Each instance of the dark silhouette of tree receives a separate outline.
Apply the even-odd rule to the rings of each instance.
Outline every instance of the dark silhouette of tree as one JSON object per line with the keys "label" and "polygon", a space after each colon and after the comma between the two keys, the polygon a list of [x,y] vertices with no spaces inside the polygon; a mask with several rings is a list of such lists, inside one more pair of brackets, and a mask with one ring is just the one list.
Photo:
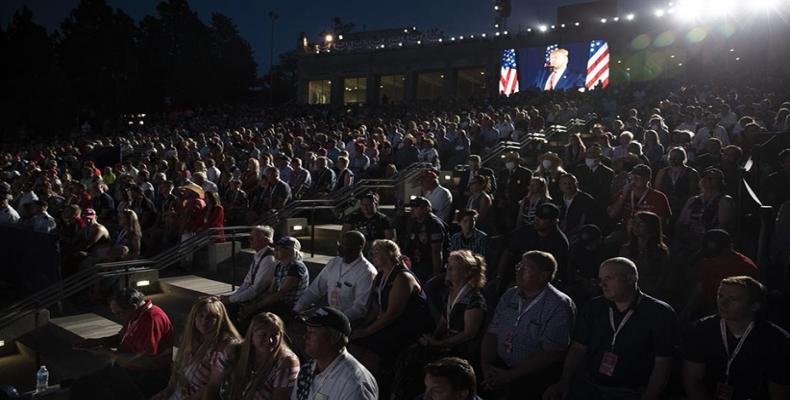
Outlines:
{"label": "dark silhouette of tree", "polygon": [[53,61],[53,44],[52,39],[44,28],[33,21],[33,14],[27,7],[23,7],[14,14],[3,36],[3,108],[3,124],[12,127],[13,130],[42,128],[46,126],[45,113],[52,110],[50,87]]}
{"label": "dark silhouette of tree", "polygon": [[134,103],[138,95],[136,90],[139,86],[136,41],[138,30],[133,20],[120,10],[115,11],[106,4],[105,0],[82,0],[78,5],[61,24],[61,37],[57,49],[58,60],[67,80],[67,95],[73,102],[80,114],[110,113],[120,111]]}
{"label": "dark silhouette of tree", "polygon": [[212,16],[211,32],[212,36],[212,56],[213,60],[212,71],[215,78],[215,92],[218,99],[231,100],[244,96],[255,82],[257,65],[254,60],[250,44],[239,35],[237,28],[229,17],[215,12]]}
{"label": "dark silhouette of tree", "polygon": [[185,0],[165,0],[158,4],[156,15],[144,17],[138,25],[123,11],[110,7],[105,0],[81,0],[60,25],[60,30],[50,35],[42,26],[34,22],[32,13],[26,6],[17,11],[5,29],[0,28],[0,54],[4,55],[0,67],[0,90],[3,94],[0,104],[0,132],[35,131],[50,134],[76,131],[83,122],[90,122],[95,130],[117,126],[118,115],[131,112],[156,112],[172,107],[211,105],[247,99],[249,90],[256,80],[256,66],[250,44],[241,36],[231,18],[221,14],[213,14],[210,25],[203,22]]}

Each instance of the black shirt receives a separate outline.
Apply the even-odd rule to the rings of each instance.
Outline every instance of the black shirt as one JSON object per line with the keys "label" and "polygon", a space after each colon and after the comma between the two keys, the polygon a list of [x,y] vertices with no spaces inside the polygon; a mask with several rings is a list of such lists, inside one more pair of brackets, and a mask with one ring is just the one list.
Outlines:
{"label": "black shirt", "polygon": [[[432,245],[438,243],[442,244],[443,256],[447,257],[446,251],[448,240],[447,230],[445,225],[438,217],[431,213],[421,223],[412,218],[409,219],[405,232],[402,238],[402,244],[403,254],[407,255],[411,260],[412,264],[412,270],[418,274],[429,275],[433,273],[432,260]],[[426,278],[426,276],[420,276],[420,278]]]}
{"label": "black shirt", "polygon": [[[768,398],[766,380],[783,385],[790,385],[790,334],[770,322],[758,320],[732,363],[728,384],[734,388],[733,399],[755,399]],[[710,393],[715,395],[717,384],[724,381],[727,362],[727,355],[721,338],[720,318],[717,314],[697,321],[684,340],[683,358],[688,361],[705,364],[704,384]],[[739,340],[727,330],[728,346],[732,354]]]}
{"label": "black shirt", "polygon": [[550,253],[555,257],[558,267],[556,279],[564,280],[568,280],[568,272],[567,265],[569,246],[569,242],[566,236],[560,229],[556,227],[546,236],[541,236],[532,226],[524,225],[512,231],[508,236],[508,249],[514,256],[520,260],[522,254],[527,251],[532,250],[537,250]]}
{"label": "black shirt", "polygon": [[394,229],[392,222],[386,215],[380,212],[376,212],[372,217],[368,218],[360,211],[357,211],[347,216],[343,223],[349,225],[351,230],[355,230],[365,235],[367,249],[374,240],[385,239],[385,231],[387,230]]}
{"label": "black shirt", "polygon": [[[605,386],[634,388],[646,386],[651,375],[656,357],[670,357],[674,355],[678,337],[678,326],[675,312],[668,304],[640,292],[633,308],[634,312],[618,334],[613,348],[611,344],[614,331],[610,325],[609,310],[613,310],[615,329],[629,311],[619,312],[614,303],[600,296],[589,301],[580,314],[574,333],[574,341],[586,346],[585,369],[594,381]],[[608,376],[599,372],[604,356],[608,352],[615,354],[617,359],[612,375]]]}

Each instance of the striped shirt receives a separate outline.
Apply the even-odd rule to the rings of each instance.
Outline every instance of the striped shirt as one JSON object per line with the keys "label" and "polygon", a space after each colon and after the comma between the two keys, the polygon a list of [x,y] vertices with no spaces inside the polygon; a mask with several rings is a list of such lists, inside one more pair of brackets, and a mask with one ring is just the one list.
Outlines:
{"label": "striped shirt", "polygon": [[212,368],[219,367],[227,363],[227,352],[222,350],[218,348],[205,352],[201,358],[192,360],[180,371],[173,371],[177,374],[181,374],[178,387],[171,396],[169,400],[177,400],[186,399],[198,392],[208,383]]}
{"label": "striped shirt", "polygon": [[[565,351],[571,343],[572,326],[575,318],[576,310],[573,302],[569,297],[549,284],[540,294],[533,298],[525,298],[522,291],[518,287],[514,287],[505,292],[498,303],[494,317],[487,332],[494,334],[497,339],[497,354],[509,367],[515,367],[522,364],[534,353],[540,351]],[[534,305],[529,307],[532,301],[536,301]]]}

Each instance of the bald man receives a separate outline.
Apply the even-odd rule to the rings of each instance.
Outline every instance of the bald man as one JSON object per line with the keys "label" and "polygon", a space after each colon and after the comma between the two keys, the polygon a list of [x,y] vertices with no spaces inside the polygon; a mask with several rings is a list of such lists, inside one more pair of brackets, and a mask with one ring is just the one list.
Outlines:
{"label": "bald man", "polygon": [[342,235],[337,257],[329,261],[297,302],[294,308],[294,312],[301,312],[316,305],[326,304],[342,311],[352,323],[360,320],[367,315],[367,302],[374,279],[377,273],[375,267],[363,256],[362,251],[365,246],[365,236],[358,231],[348,231]]}

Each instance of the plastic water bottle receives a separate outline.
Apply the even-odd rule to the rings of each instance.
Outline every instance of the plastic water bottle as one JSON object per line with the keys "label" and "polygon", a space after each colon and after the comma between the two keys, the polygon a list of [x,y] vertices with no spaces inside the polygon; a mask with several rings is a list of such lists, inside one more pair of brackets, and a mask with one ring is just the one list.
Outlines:
{"label": "plastic water bottle", "polygon": [[49,373],[46,366],[42,365],[38,370],[36,374],[36,392],[40,392],[45,391],[48,387]]}

